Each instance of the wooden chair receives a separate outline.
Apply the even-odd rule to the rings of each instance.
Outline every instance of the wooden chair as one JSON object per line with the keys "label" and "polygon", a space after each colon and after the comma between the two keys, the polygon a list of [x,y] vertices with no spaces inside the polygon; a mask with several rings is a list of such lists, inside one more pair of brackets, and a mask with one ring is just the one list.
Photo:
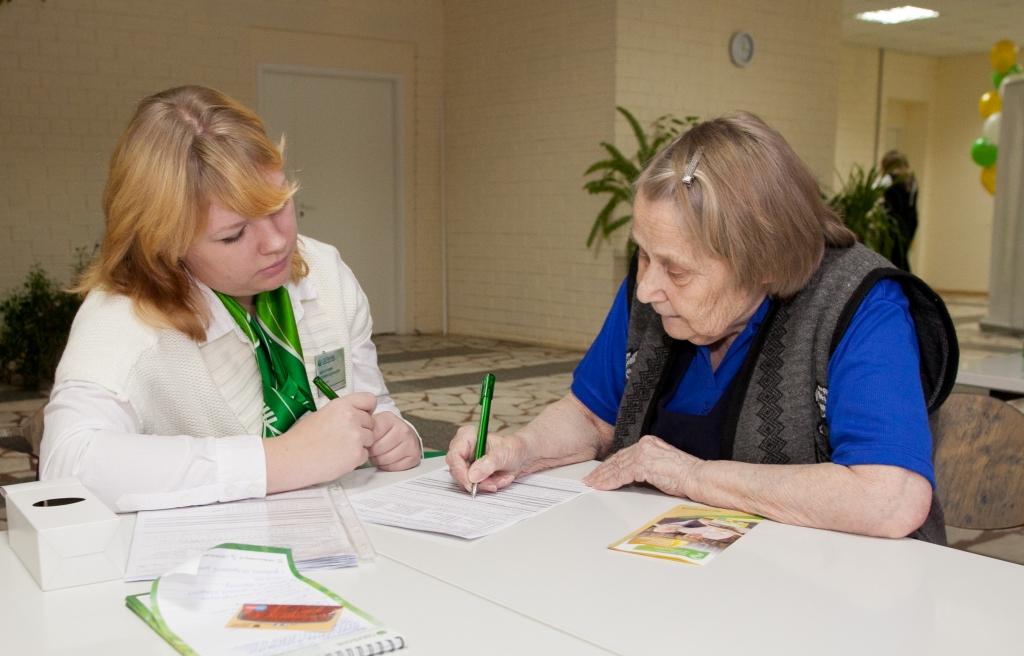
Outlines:
{"label": "wooden chair", "polygon": [[968,529],[985,530],[1008,528],[1024,525],[1024,414],[1005,402],[988,396],[953,393],[931,419],[935,446],[935,466],[939,497],[943,505],[947,525]]}

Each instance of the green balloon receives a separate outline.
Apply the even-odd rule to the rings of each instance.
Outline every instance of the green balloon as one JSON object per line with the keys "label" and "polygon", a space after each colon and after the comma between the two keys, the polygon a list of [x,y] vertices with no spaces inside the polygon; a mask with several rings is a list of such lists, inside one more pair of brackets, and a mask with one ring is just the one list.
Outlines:
{"label": "green balloon", "polygon": [[1015,63],[1004,72],[1000,72],[997,70],[993,71],[992,76],[993,87],[998,90],[1004,78],[1007,76],[1022,72],[1022,69],[1020,65]]}
{"label": "green balloon", "polygon": [[998,147],[987,141],[984,137],[980,137],[973,142],[971,150],[971,156],[973,161],[981,167],[987,167],[992,166],[996,162],[998,154]]}

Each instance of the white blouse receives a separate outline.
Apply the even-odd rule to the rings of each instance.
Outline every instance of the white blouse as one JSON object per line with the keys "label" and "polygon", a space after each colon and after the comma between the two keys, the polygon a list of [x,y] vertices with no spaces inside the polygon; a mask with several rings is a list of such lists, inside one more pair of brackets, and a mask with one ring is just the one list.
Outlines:
{"label": "white blouse", "polygon": [[[44,418],[44,433],[40,462],[40,479],[74,476],[117,512],[194,505],[266,495],[266,466],[261,433],[262,387],[251,344],[213,292],[199,284],[212,314],[205,341],[197,345],[212,388],[202,397],[223,402],[228,415],[237,417],[238,434],[192,435],[149,433],[147,426],[174,425],[140,416],[145,405],[132,390],[154,378],[134,374],[120,377],[80,375],[97,367],[65,366],[65,360],[75,358],[96,341],[70,339]],[[312,275],[288,286],[303,348],[327,344],[339,334],[347,335],[348,382],[341,394],[366,391],[377,397],[377,412],[392,412],[401,418],[379,371],[366,298],[335,250],[328,247],[345,283],[349,283],[348,296],[355,299],[344,305],[350,322],[341,330],[327,313],[316,312],[318,292]],[[328,402],[316,388],[312,388],[318,408]],[[304,243],[324,255],[324,246],[307,238]],[[305,352],[308,370],[315,353]],[[211,408],[211,415],[224,414],[225,408]],[[130,344],[133,330],[125,330],[125,341]],[[176,404],[179,400],[160,397],[165,404]],[[102,308],[88,316],[111,314]],[[181,398],[182,408],[195,399]],[[317,257],[306,256],[312,268]],[[109,338],[117,342],[116,329]],[[109,382],[125,379],[124,385]]]}

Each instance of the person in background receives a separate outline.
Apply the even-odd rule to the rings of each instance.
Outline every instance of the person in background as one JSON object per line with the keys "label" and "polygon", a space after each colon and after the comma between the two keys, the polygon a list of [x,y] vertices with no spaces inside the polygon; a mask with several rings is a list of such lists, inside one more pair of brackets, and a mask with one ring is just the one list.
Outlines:
{"label": "person in background", "polygon": [[885,187],[884,196],[884,206],[896,222],[900,239],[893,253],[892,262],[899,268],[909,272],[910,268],[908,253],[918,225],[917,199],[918,189],[916,178],[910,168],[906,156],[898,150],[890,150],[883,156],[881,164],[883,175],[879,183]]}
{"label": "person in background", "polygon": [[571,391],[514,434],[489,436],[487,454],[473,463],[474,427],[462,427],[453,438],[447,458],[453,478],[468,489],[475,482],[484,492],[500,489],[526,473],[590,459],[604,459],[584,480],[601,491],[638,483],[713,506],[742,510],[786,523],[885,537],[911,536],[938,543],[946,541],[942,513],[936,497],[928,413],[939,406],[952,388],[959,356],[951,319],[940,299],[923,282],[861,245],[824,203],[815,178],[779,133],[751,114],[742,113],[697,124],[658,154],[636,181],[632,234],[638,253],[598,335],[574,373]]}
{"label": "person in background", "polygon": [[[298,234],[293,199],[298,184],[285,176],[282,148],[270,142],[259,116],[222,93],[202,86],[183,86],[142,99],[113,153],[103,200],[107,226],[99,254],[76,288],[87,295],[74,321],[45,413],[40,465],[40,479],[75,476],[117,512],[192,505],[254,497],[330,481],[369,460],[383,470],[414,467],[421,459],[421,441],[389,396],[377,365],[368,300],[335,248]],[[319,374],[341,398],[329,400],[310,381]]]}

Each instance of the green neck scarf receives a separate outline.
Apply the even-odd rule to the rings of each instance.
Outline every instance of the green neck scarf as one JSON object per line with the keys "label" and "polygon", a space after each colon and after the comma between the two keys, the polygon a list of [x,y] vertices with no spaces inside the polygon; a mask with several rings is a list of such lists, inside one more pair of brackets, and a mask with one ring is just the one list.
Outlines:
{"label": "green neck scarf", "polygon": [[307,377],[296,323],[287,289],[283,286],[277,289],[254,295],[255,317],[251,316],[234,297],[215,292],[235,321],[252,343],[262,382],[264,403],[262,437],[273,437],[284,433],[303,414],[316,409]]}

